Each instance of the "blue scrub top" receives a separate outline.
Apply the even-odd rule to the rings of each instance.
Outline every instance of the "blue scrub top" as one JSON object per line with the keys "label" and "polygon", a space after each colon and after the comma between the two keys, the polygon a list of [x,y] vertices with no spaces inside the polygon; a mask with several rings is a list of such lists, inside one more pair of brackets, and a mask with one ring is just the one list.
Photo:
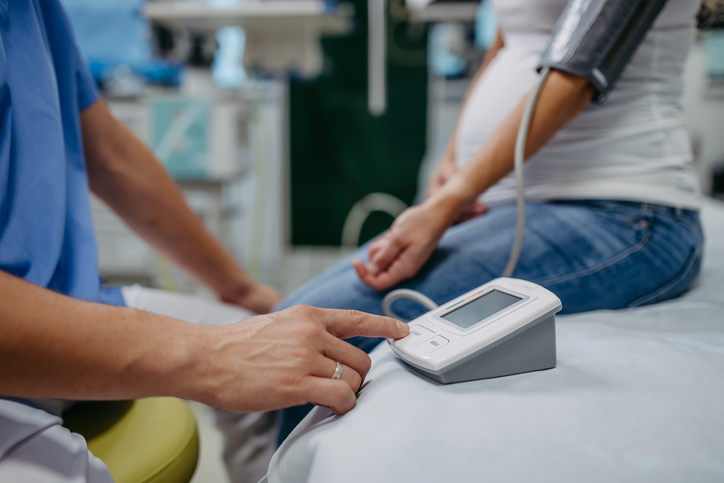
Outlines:
{"label": "blue scrub top", "polygon": [[35,284],[83,300],[124,305],[120,290],[102,290],[98,273],[97,250],[90,210],[89,190],[78,113],[98,100],[99,94],[73,36],[69,22],[58,0],[0,0],[0,269]]}

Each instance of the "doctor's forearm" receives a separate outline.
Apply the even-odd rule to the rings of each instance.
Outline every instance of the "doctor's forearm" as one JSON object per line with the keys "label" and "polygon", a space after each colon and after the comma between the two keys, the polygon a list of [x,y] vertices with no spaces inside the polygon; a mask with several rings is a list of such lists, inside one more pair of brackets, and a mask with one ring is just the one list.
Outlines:
{"label": "doctor's forearm", "polygon": [[79,301],[39,287],[0,271],[0,396],[72,399],[123,399],[159,395],[187,395],[181,387],[194,376],[185,370],[197,359],[192,354],[192,346],[199,343],[206,328],[141,311]]}
{"label": "doctor's forearm", "polygon": [[[159,396],[172,396],[196,400],[223,409],[246,412],[278,409],[312,402],[329,407],[337,414],[345,413],[356,405],[355,395],[370,367],[370,359],[364,352],[340,339],[361,336],[400,339],[409,333],[408,325],[391,319],[352,311],[330,310],[299,306],[224,326],[193,324],[144,311],[81,301],[56,293],[0,271],[0,397],[51,398],[79,400],[126,399]],[[336,362],[344,365],[340,379],[331,379]]]}
{"label": "doctor's forearm", "polygon": [[149,149],[145,146],[124,126],[111,115],[103,101],[98,101],[80,114],[91,190],[106,203],[132,228],[148,242],[198,279],[215,290],[223,297],[242,291],[252,282],[228,251],[209,233],[195,214],[191,211],[177,186]]}
{"label": "doctor's forearm", "polygon": [[[468,163],[456,172],[455,176],[448,181],[436,196],[428,201],[439,208],[452,222],[460,211],[488,189],[513,170],[516,139],[525,104],[528,97],[527,95],[491,137],[479,150]],[[526,160],[552,139],[559,130],[578,115],[589,104],[594,92],[587,80],[553,70],[542,89],[532,118],[525,149]]]}

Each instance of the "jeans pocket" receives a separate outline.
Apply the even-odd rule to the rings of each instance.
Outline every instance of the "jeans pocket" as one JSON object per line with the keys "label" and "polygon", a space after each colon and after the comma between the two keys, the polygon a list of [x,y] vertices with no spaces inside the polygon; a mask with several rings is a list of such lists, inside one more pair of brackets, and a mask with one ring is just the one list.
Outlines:
{"label": "jeans pocket", "polygon": [[653,211],[648,205],[639,203],[606,201],[607,202],[600,202],[594,210],[594,214],[598,216],[599,222],[604,226],[608,227],[611,231],[615,232],[633,244],[644,243],[650,237],[655,218]]}
{"label": "jeans pocket", "polygon": [[652,304],[667,300],[678,296],[686,292],[691,286],[698,276],[701,266],[702,251],[700,246],[692,248],[691,253],[686,263],[681,271],[671,280],[655,290],[631,302],[627,307],[635,307]]}

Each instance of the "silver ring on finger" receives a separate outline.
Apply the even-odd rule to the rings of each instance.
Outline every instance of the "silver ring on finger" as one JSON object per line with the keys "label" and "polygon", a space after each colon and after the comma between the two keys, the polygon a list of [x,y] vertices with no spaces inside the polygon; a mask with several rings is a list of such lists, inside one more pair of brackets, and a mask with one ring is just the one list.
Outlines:
{"label": "silver ring on finger", "polygon": [[336,362],[336,367],[331,379],[340,379],[342,375],[343,370],[343,366],[340,362]]}

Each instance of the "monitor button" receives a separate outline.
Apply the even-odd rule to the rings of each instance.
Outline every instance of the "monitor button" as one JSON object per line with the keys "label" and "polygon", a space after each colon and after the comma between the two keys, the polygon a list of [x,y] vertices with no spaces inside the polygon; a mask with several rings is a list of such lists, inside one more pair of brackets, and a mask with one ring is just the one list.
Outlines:
{"label": "monitor button", "polygon": [[409,344],[415,344],[423,341],[433,336],[435,332],[423,326],[419,325],[411,325],[409,334],[404,340],[409,340]]}
{"label": "monitor button", "polygon": [[414,347],[415,352],[421,355],[426,356],[447,344],[450,341],[444,337],[438,335],[426,341],[419,344]]}

